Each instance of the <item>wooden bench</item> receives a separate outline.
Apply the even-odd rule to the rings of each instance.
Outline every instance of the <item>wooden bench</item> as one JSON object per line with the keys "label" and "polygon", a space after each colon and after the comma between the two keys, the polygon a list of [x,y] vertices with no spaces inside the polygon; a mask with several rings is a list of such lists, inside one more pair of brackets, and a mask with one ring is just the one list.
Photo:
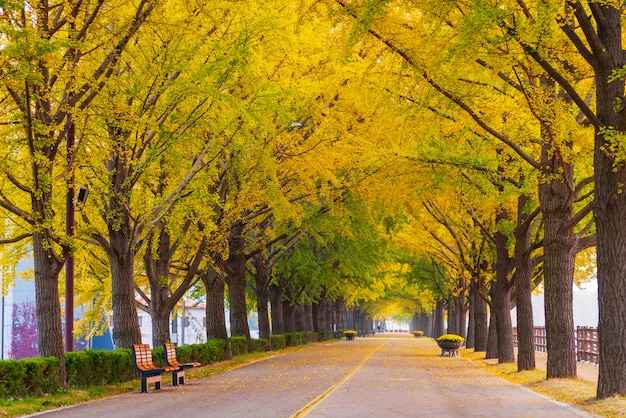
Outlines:
{"label": "wooden bench", "polygon": [[153,382],[155,386],[155,390],[159,390],[161,387],[161,375],[166,372],[173,371],[177,368],[169,366],[163,368],[156,367],[153,363],[151,349],[148,344],[134,344],[132,349],[134,366],[141,376],[141,393],[148,393],[148,385]]}
{"label": "wooden bench", "polygon": [[168,366],[173,367],[177,370],[172,370],[172,375],[173,385],[184,384],[184,373],[186,369],[197,367],[202,364],[198,362],[183,363],[179,363],[176,356],[176,346],[172,343],[164,343],[164,350],[165,362]]}

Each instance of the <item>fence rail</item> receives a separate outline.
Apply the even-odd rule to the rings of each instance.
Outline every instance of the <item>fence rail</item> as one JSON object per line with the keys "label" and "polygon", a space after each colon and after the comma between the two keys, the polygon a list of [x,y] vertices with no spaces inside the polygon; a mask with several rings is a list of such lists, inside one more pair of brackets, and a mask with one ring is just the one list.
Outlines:
{"label": "fence rail", "polygon": [[[598,365],[598,335],[597,328],[591,327],[577,327],[575,331],[575,344],[577,361]],[[547,353],[547,335],[545,327],[534,327],[533,331],[534,337],[535,351],[543,353]],[[514,326],[513,331],[513,338],[515,347],[518,347],[517,330]]]}

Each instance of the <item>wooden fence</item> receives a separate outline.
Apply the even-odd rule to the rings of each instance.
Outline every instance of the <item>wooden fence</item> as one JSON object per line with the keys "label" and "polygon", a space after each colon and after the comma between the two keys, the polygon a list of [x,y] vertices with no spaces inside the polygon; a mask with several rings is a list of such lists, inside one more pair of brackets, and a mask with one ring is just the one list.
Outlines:
{"label": "wooden fence", "polygon": [[[591,327],[577,327],[575,331],[575,347],[576,349],[577,361],[598,365],[598,337],[597,328]],[[534,327],[534,333],[535,351],[543,353],[547,353],[547,336],[545,327]],[[517,347],[517,330],[514,326],[513,333],[514,346]]]}

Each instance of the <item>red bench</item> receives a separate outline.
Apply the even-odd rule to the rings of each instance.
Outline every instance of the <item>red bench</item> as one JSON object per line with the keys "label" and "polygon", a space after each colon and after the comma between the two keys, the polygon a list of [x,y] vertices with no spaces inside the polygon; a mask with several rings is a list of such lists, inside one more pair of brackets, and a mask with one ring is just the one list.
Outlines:
{"label": "red bench", "polygon": [[163,368],[157,367],[153,364],[151,349],[148,344],[134,344],[132,349],[134,366],[141,376],[141,393],[148,393],[148,385],[153,382],[155,386],[155,390],[159,390],[161,387],[161,375],[166,372],[174,372],[177,368],[172,366],[168,366]]}
{"label": "red bench", "polygon": [[198,362],[183,363],[179,363],[176,356],[176,346],[172,343],[165,343],[164,348],[165,362],[168,366],[176,368],[172,372],[173,385],[184,384],[184,370],[192,368],[197,367],[202,364]]}

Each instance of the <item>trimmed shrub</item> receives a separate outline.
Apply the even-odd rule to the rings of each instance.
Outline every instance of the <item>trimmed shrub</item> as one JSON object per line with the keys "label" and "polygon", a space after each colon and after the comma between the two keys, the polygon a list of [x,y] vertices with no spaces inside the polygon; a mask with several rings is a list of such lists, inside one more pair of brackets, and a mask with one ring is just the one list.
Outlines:
{"label": "trimmed shrub", "polygon": [[177,346],[176,349],[176,357],[180,364],[181,363],[188,363],[194,361],[192,356],[193,352],[192,349],[192,345],[186,345],[182,346]]}
{"label": "trimmed shrub", "polygon": [[228,341],[221,339],[213,339],[204,344],[209,347],[209,352],[208,361],[211,362],[221,361],[225,360],[228,348]]}
{"label": "trimmed shrub", "polygon": [[293,346],[297,345],[296,342],[296,335],[295,335],[292,333],[284,333],[285,340],[286,344],[286,346]]}
{"label": "trimmed shrub", "polygon": [[285,335],[279,334],[275,335],[270,336],[271,345],[271,349],[274,350],[278,350],[286,348],[286,340]]}
{"label": "trimmed shrub", "polygon": [[226,356],[226,351],[228,343],[226,340],[218,339],[212,339],[203,344],[197,344],[191,345],[191,349],[192,353],[190,361],[197,361],[204,365],[214,362],[224,360]]}
{"label": "trimmed shrub", "polygon": [[240,355],[248,353],[248,341],[246,337],[239,336],[235,337],[228,338],[231,345],[232,356]]}
{"label": "trimmed shrub", "polygon": [[252,340],[253,352],[263,352],[270,351],[270,344],[269,340],[260,338],[258,339],[254,339]]}
{"label": "trimmed shrub", "polygon": [[306,345],[308,340],[307,339],[307,332],[298,332],[296,333],[297,337],[297,344],[300,345]]}
{"label": "trimmed shrub", "polygon": [[132,359],[132,351],[129,349],[120,348],[109,352],[109,357],[111,368],[108,370],[110,383],[119,383],[129,381],[136,377],[136,373],[134,367]]}
{"label": "trimmed shrub", "polygon": [[87,350],[76,352],[71,352],[65,353],[68,386],[79,387],[94,386],[118,383],[130,380],[136,377],[132,361],[132,355],[130,350],[126,349],[118,349],[113,351],[95,350]]}
{"label": "trimmed shrub", "polygon": [[6,399],[27,396],[40,396],[49,393],[53,393],[59,390],[61,386],[59,371],[59,361],[56,357],[40,358],[27,358],[19,360],[4,360],[0,361],[0,380],[2,383],[0,386],[0,399]]}

